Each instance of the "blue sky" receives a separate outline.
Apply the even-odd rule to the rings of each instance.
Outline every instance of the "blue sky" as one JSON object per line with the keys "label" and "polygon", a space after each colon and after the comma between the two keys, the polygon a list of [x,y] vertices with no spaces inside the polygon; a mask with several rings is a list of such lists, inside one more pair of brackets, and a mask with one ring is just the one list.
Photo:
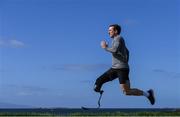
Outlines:
{"label": "blue sky", "polygon": [[118,80],[115,80],[104,85],[103,88],[105,92],[102,99],[102,107],[127,108],[172,107],[180,107],[180,27],[180,2],[177,0],[137,0],[135,1],[129,0],[42,0],[1,0],[0,3],[0,102],[34,106],[35,107],[63,107],[78,108],[82,106],[96,107],[97,101],[99,95],[92,91],[93,85],[97,77],[111,67],[111,55],[100,48],[100,41],[105,40],[111,43],[111,39],[108,36],[108,25],[116,23],[122,25],[122,34],[130,51],[130,65],[131,69],[130,73],[131,85],[133,87],[139,88],[143,90],[154,89],[157,103],[152,107],[145,97],[133,97],[124,96],[120,90]]}

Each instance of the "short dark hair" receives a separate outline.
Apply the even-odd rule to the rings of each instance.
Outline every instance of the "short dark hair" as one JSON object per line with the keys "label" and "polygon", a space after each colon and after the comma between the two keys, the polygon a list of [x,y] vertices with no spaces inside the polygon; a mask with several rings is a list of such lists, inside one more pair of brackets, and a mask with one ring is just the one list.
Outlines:
{"label": "short dark hair", "polygon": [[120,34],[121,32],[121,26],[117,24],[113,24],[108,27],[114,27],[114,30],[117,30],[117,33]]}

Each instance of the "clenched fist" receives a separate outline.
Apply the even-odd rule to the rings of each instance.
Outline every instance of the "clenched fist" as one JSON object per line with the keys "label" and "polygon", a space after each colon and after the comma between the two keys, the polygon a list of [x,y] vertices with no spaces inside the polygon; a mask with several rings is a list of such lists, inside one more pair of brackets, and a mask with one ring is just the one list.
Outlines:
{"label": "clenched fist", "polygon": [[109,45],[105,42],[107,41],[101,41],[101,47],[103,48],[105,48]]}

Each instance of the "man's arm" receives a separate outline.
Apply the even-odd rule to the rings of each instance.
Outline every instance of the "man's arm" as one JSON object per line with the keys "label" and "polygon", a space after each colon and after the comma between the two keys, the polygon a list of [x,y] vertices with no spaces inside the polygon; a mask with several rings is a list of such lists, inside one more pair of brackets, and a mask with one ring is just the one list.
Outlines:
{"label": "man's arm", "polygon": [[112,53],[116,53],[118,49],[120,43],[119,40],[115,40],[115,41],[111,48],[110,48],[107,46],[104,48],[105,50]]}

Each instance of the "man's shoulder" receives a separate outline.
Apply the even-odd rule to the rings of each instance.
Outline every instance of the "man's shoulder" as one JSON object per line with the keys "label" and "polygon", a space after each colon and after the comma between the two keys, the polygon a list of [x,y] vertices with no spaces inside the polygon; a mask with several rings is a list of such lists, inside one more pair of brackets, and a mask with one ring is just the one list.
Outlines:
{"label": "man's shoulder", "polygon": [[114,41],[120,43],[120,44],[124,43],[124,38],[121,36],[117,36],[119,37],[116,37]]}
{"label": "man's shoulder", "polygon": [[119,39],[124,41],[124,39],[121,35],[120,37],[121,38]]}
{"label": "man's shoulder", "polygon": [[123,40],[125,39],[121,36],[119,35],[114,38],[116,40]]}
{"label": "man's shoulder", "polygon": [[118,35],[118,36],[115,37],[114,40],[117,41],[121,40],[122,37]]}

